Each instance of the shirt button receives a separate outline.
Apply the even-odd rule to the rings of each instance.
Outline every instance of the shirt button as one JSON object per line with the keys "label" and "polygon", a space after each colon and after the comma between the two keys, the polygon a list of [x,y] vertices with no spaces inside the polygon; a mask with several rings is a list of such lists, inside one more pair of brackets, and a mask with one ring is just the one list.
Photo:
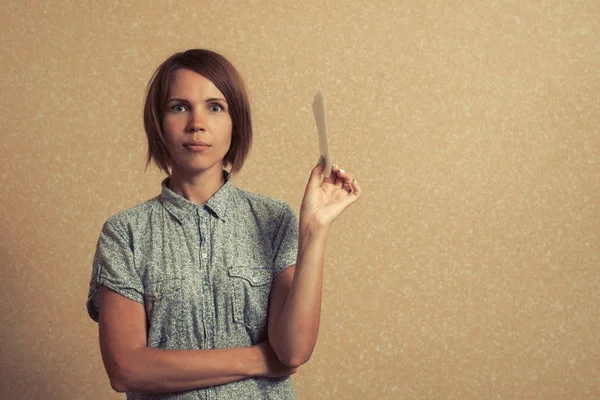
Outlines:
{"label": "shirt button", "polygon": [[159,296],[159,292],[157,291],[155,291],[152,293],[155,298],[157,298]]}
{"label": "shirt button", "polygon": [[206,252],[203,252],[201,255],[203,259],[206,259],[208,256]]}

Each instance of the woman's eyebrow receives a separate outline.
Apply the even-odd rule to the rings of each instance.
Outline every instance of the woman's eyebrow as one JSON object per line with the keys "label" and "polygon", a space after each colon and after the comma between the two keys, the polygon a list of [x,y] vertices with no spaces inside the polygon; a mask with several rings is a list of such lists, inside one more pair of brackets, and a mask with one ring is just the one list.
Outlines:
{"label": "woman's eyebrow", "polygon": [[174,102],[172,101],[183,102],[190,102],[186,99],[180,98],[170,98],[172,99],[168,99],[167,103]]}
{"label": "woman's eyebrow", "polygon": [[[205,100],[203,101],[206,102],[213,102],[217,101],[224,102],[226,105],[227,103],[227,102],[224,98],[212,97]],[[174,102],[185,102],[189,103],[189,100],[182,98],[171,98],[167,100],[167,103]]]}
{"label": "woman's eyebrow", "polygon": [[209,102],[220,101],[226,103],[228,102],[223,98],[209,98],[205,100],[205,102]]}

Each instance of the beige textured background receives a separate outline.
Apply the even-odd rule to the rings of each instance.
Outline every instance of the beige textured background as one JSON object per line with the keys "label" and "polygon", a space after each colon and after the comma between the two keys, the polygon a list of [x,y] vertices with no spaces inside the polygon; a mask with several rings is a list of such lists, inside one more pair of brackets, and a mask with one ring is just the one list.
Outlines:
{"label": "beige textured background", "polygon": [[336,224],[329,246],[321,336],[313,358],[293,379],[300,399],[600,399],[600,1],[584,1],[287,1],[3,1],[0,13],[2,139],[0,143],[0,399],[119,399],[109,388],[98,351],[96,324],[89,320],[84,308],[94,248],[103,222],[112,214],[157,195],[162,176],[154,169],[143,172],[145,149],[141,112],[145,84],[156,66],[173,51],[205,46],[225,54],[243,72],[251,93],[257,136],[250,160],[235,184],[285,200],[298,210],[307,173],[319,156],[310,103],[320,82],[325,89],[334,158],[355,173],[366,195]]}

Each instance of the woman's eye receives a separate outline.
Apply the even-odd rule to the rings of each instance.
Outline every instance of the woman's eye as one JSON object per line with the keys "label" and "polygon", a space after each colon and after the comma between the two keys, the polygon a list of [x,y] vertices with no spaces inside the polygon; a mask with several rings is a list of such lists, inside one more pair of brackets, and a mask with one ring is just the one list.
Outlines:
{"label": "woman's eye", "polygon": [[179,104],[171,107],[171,111],[174,112],[178,113],[186,111],[186,107],[183,105]]}
{"label": "woman's eye", "polygon": [[213,112],[217,112],[224,111],[224,108],[219,104],[213,104],[210,106],[210,110]]}

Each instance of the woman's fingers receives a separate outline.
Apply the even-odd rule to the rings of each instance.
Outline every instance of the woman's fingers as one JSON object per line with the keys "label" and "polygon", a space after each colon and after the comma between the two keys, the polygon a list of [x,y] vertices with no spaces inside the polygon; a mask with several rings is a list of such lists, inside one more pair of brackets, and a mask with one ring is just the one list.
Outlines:
{"label": "woman's fingers", "polygon": [[338,187],[343,188],[349,192],[349,193],[353,193],[355,189],[353,185],[354,180],[353,175],[347,172],[338,164],[334,164],[332,167],[332,178],[335,174],[335,181],[332,182]]}
{"label": "woman's fingers", "polygon": [[353,194],[358,197],[360,194],[360,188],[357,183],[352,174],[347,172],[338,164],[333,164],[332,167],[330,177],[324,177],[325,162],[322,156],[316,165],[311,172],[311,173],[307,189],[315,189],[323,183],[327,183],[335,185],[336,187],[345,189],[349,194]]}
{"label": "woman's fingers", "polygon": [[353,179],[353,182],[351,183],[352,191],[351,193],[357,197],[357,198],[360,197],[361,193],[362,193],[361,189],[356,180],[357,179]]}
{"label": "woman's fingers", "polygon": [[353,175],[349,173],[344,170],[340,165],[336,164],[335,163],[332,167],[332,172],[336,174],[336,178],[343,180],[345,183],[350,184],[353,180]]}

